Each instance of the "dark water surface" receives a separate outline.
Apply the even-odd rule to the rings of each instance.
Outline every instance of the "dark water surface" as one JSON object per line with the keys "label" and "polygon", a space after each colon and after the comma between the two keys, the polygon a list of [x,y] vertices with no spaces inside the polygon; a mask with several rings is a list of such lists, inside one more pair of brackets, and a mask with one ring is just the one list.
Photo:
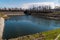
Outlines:
{"label": "dark water surface", "polygon": [[5,20],[5,26],[3,36],[3,38],[12,38],[19,37],[25,35],[33,34],[36,33],[50,30],[58,28],[60,28],[60,21],[54,20],[49,20],[35,17],[31,16],[11,16],[9,19]]}

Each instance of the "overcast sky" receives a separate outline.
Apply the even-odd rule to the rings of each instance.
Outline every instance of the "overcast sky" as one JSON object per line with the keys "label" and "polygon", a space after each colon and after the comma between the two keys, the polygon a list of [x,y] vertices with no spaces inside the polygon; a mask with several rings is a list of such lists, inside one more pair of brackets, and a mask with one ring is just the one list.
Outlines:
{"label": "overcast sky", "polygon": [[58,0],[0,0],[0,8],[7,7],[7,8],[11,7],[9,8],[19,7],[26,3],[33,3],[44,2],[50,2],[59,3],[60,1]]}

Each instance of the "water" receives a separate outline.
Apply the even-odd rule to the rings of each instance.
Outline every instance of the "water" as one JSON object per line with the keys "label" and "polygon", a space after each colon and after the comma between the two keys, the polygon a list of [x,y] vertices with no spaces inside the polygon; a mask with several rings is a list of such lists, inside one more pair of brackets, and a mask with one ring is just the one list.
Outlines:
{"label": "water", "polygon": [[22,36],[36,33],[50,30],[58,28],[60,28],[60,21],[54,20],[50,20],[39,18],[32,16],[28,16],[24,15],[26,16],[11,16],[9,19],[5,20],[5,26],[3,34],[3,38],[14,38]]}

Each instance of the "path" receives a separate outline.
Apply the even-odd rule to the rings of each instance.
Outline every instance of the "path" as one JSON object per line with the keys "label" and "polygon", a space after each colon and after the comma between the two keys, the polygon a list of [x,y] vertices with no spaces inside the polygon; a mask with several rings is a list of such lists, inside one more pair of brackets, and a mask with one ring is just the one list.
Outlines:
{"label": "path", "polygon": [[56,40],[58,40],[59,36],[60,38],[60,33],[55,39]]}

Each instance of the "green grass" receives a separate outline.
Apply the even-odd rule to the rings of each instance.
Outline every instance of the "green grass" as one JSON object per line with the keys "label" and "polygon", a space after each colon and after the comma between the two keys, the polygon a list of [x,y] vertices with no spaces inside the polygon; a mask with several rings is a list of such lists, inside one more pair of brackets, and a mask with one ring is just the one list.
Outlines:
{"label": "green grass", "polygon": [[[53,29],[55,30],[45,31],[47,32],[43,32],[42,31],[42,35],[44,35],[45,39],[43,40],[54,40],[60,33],[60,29]],[[39,33],[31,35],[36,38],[40,38],[39,37],[41,34]],[[59,39],[60,39],[60,38],[59,37]]]}
{"label": "green grass", "polygon": [[43,32],[41,33],[45,34],[46,38],[44,39],[48,40],[55,39],[60,33],[60,29],[57,29],[49,31],[45,32]]}
{"label": "green grass", "polygon": [[[44,35],[45,38],[41,40],[54,40],[60,33],[60,29],[53,29],[55,30],[45,31],[47,32],[42,32],[42,35]],[[30,39],[30,40],[34,38],[36,38],[34,39],[40,38],[41,34],[41,33],[35,33],[37,34],[33,34],[28,37],[32,37],[30,38],[27,37],[29,35],[26,36],[27,38],[27,40]],[[60,38],[58,39],[60,40]]]}
{"label": "green grass", "polygon": [[9,18],[8,16],[1,13],[0,12],[0,17],[3,17],[4,19]]}
{"label": "green grass", "polygon": [[5,15],[1,13],[0,12],[0,17],[3,17]]}

